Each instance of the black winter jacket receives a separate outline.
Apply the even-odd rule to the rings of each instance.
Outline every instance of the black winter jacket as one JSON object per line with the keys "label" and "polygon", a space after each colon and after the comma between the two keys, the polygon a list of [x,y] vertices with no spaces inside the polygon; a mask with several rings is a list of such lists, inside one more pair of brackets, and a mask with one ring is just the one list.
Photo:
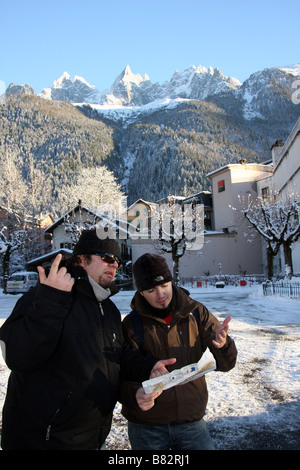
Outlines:
{"label": "black winter jacket", "polygon": [[140,381],[148,379],[151,370],[156,361],[151,357],[146,358],[129,348],[124,348],[119,310],[109,298],[103,301],[100,308],[84,270],[80,268],[78,273],[71,273],[76,280],[71,294],[40,284],[23,296],[17,303],[11,315],[0,329],[0,339],[5,342],[7,364],[11,371],[3,412],[1,445],[3,449],[63,449],[67,450],[99,448],[108,434],[111,426],[112,413],[118,397],[120,376]]}

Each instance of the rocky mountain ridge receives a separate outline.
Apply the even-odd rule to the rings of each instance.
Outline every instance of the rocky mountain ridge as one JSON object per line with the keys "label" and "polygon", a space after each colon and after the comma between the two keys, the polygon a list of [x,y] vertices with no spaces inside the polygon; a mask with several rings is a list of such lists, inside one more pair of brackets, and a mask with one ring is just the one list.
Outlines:
{"label": "rocky mountain ridge", "polygon": [[153,84],[146,73],[143,78],[140,74],[133,74],[128,64],[121,73],[115,80],[109,90],[98,91],[95,86],[86,82],[84,78],[77,76],[72,80],[69,74],[66,71],[58,80],[54,81],[52,88],[43,89],[39,96],[49,99],[60,99],[74,103],[86,103],[102,105],[129,106],[141,106],[159,100],[179,98],[199,99],[202,100],[208,96],[219,92],[237,88],[242,84],[234,78],[224,76],[219,69],[207,68],[200,66],[192,66],[181,73],[176,70],[170,80],[161,84],[157,83]]}
{"label": "rocky mountain ridge", "polygon": [[279,67],[269,68],[253,73],[243,84],[233,77],[227,77],[217,68],[198,66],[192,66],[180,73],[176,70],[170,80],[163,83],[152,83],[147,75],[133,74],[128,64],[115,80],[109,90],[98,91],[95,86],[89,84],[84,78],[77,76],[72,80],[68,73],[64,73],[59,79],[55,81],[52,87],[44,89],[38,96],[48,99],[58,99],[78,104],[87,103],[94,106],[96,110],[104,115],[109,111],[112,119],[111,110],[115,116],[117,107],[121,114],[124,107],[134,109],[144,106],[148,106],[145,111],[149,111],[149,105],[165,107],[165,103],[174,100],[190,99],[202,101],[214,99],[218,97],[235,101],[244,119],[249,120],[257,118],[267,119],[266,108],[272,106],[274,94],[282,93],[286,94],[286,98],[291,98],[293,91],[291,86],[293,82],[300,77],[300,63],[289,67]]}

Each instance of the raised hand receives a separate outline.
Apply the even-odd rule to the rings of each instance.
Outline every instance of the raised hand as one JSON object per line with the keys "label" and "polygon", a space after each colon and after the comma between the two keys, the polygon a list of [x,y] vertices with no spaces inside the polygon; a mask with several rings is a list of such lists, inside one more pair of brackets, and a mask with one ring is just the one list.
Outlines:
{"label": "raised hand", "polygon": [[220,326],[216,332],[215,340],[212,341],[213,345],[217,348],[222,348],[226,343],[227,338],[227,334],[229,327],[229,325],[228,325],[231,319],[231,318],[229,315],[223,322]]}
{"label": "raised hand", "polygon": [[74,283],[74,279],[71,276],[67,271],[65,267],[59,269],[59,265],[62,258],[62,254],[58,254],[54,260],[49,272],[48,276],[46,276],[45,271],[43,267],[39,266],[37,268],[39,275],[40,284],[44,284],[59,290],[70,292],[72,289]]}

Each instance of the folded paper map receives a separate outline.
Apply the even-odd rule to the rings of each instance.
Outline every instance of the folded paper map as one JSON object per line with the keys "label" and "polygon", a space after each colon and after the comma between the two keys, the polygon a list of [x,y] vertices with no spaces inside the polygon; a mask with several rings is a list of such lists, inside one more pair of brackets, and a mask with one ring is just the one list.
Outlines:
{"label": "folded paper map", "polygon": [[208,349],[202,356],[200,360],[196,363],[191,364],[180,369],[177,369],[168,374],[148,380],[143,382],[142,385],[146,394],[160,391],[170,388],[177,385],[181,385],[198,378],[206,374],[207,373],[216,369],[216,363],[214,358]]}

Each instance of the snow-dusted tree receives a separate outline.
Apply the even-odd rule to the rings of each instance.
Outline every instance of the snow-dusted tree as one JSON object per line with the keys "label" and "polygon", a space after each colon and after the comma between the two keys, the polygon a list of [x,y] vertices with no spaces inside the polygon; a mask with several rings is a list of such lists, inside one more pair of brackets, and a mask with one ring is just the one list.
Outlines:
{"label": "snow-dusted tree", "polygon": [[30,153],[26,162],[26,166],[25,170],[26,174],[25,178],[27,191],[25,204],[27,213],[27,220],[30,220],[33,225],[37,217],[44,210],[48,207],[48,201],[50,200],[51,188],[49,181],[42,171],[37,168],[34,161],[33,155]]}
{"label": "snow-dusted tree", "polygon": [[25,263],[25,258],[30,258],[30,253],[31,247],[37,248],[36,240],[40,238],[36,236],[36,222],[40,212],[48,199],[49,191],[49,186],[46,179],[40,170],[36,170],[32,156],[29,156],[25,169],[26,177],[24,180],[20,167],[16,164],[17,158],[17,154],[13,153],[7,151],[5,157],[0,166],[0,203],[3,213],[7,215],[0,224],[0,234],[2,266],[2,274],[5,280],[8,278],[10,269],[11,255],[16,252],[20,252],[20,259],[19,268]]}
{"label": "snow-dusted tree", "polygon": [[28,232],[20,227],[17,230],[15,223],[12,230],[7,224],[0,227],[0,254],[2,258],[2,263],[3,287],[3,291],[6,292],[6,283],[9,276],[9,272],[11,257],[12,254],[17,251],[22,247],[23,247],[27,239]]}
{"label": "snow-dusted tree", "polygon": [[66,216],[63,223],[65,232],[69,235],[72,245],[75,245],[79,238],[83,230],[88,230],[94,228],[97,224],[99,220],[98,215],[91,213],[83,221],[80,217],[78,220],[72,220],[72,213]]}
{"label": "snow-dusted tree", "polygon": [[24,229],[24,222],[26,211],[26,199],[27,189],[22,177],[21,172],[15,163],[13,156],[7,152],[5,160],[2,162],[0,170],[1,175],[0,182],[0,202],[3,213],[7,215],[0,225],[1,260],[2,264],[2,273],[4,281],[4,292],[6,287],[6,281],[9,276],[9,270],[11,257],[12,253],[20,249],[23,245],[27,237],[27,233]]}
{"label": "snow-dusted tree", "polygon": [[0,204],[9,212],[17,212],[19,216],[25,217],[26,210],[25,207],[27,195],[27,187],[22,177],[21,169],[15,164],[15,155],[6,152],[5,159],[1,162],[0,169]]}
{"label": "snow-dusted tree", "polygon": [[[117,183],[113,173],[104,166],[83,169],[76,177],[75,181],[69,186],[64,188],[60,196],[61,200],[65,207],[71,207],[79,200],[81,205],[90,211],[88,217],[83,220],[74,221],[71,216],[66,217],[64,223],[65,231],[69,234],[73,244],[77,241],[81,233],[85,229],[89,229],[94,227],[105,232],[111,223],[115,224],[120,211],[124,212],[124,194],[121,189],[121,185]],[[108,231],[107,235],[109,238],[110,234]]]}
{"label": "snow-dusted tree", "polygon": [[285,271],[286,277],[290,278],[293,273],[292,252],[291,245],[299,239],[300,233],[300,199],[291,194],[286,201],[278,200],[275,197],[271,199],[258,198],[255,202],[249,198],[246,203],[242,201],[242,211],[247,220],[249,221],[252,227],[254,227],[267,243],[268,275],[269,280],[273,277],[273,259],[277,254],[282,245],[285,261]]}
{"label": "snow-dusted tree", "polygon": [[183,206],[174,197],[169,196],[166,203],[157,206],[151,218],[151,232],[152,238],[155,238],[155,229],[157,233],[159,242],[159,248],[162,252],[171,254],[173,266],[173,275],[174,283],[178,284],[180,280],[179,275],[179,267],[180,259],[188,249],[200,249],[203,244],[204,223],[203,214],[203,206],[199,205],[192,207],[191,205]]}
{"label": "snow-dusted tree", "polygon": [[118,210],[120,200],[124,195],[121,189],[121,185],[117,183],[113,173],[104,166],[83,169],[76,177],[75,181],[61,191],[61,199],[66,207],[71,207],[80,199],[83,205],[91,209],[100,214],[105,212],[107,207],[112,207]]}

